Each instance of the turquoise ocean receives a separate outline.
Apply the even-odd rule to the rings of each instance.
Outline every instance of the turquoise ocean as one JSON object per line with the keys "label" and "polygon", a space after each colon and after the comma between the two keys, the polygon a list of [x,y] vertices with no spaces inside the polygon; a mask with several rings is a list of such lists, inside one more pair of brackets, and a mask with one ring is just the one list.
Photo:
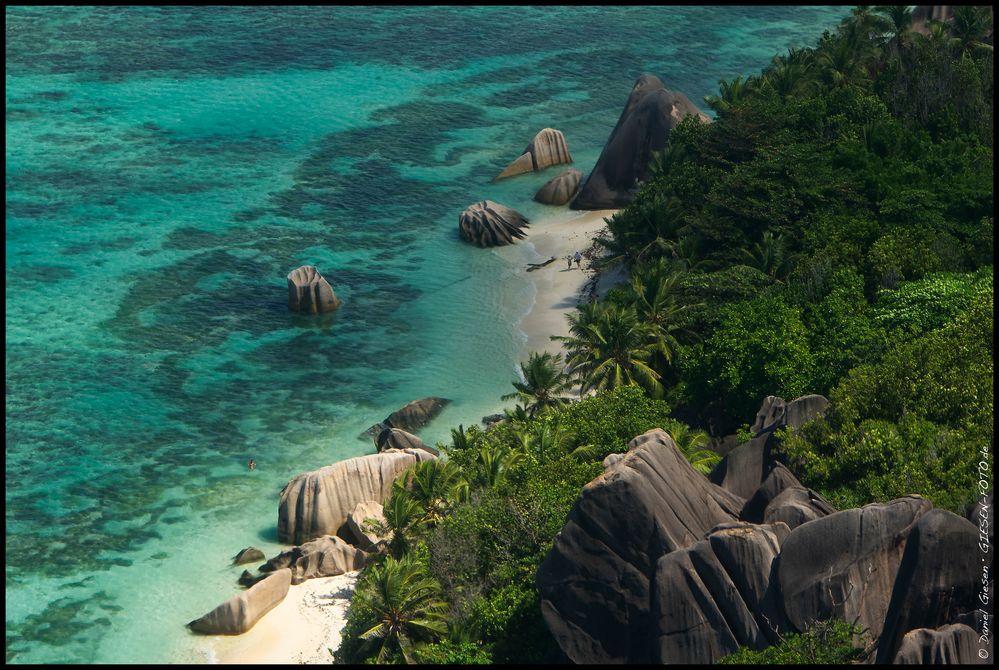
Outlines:
{"label": "turquoise ocean", "polygon": [[[562,210],[531,202],[534,190],[563,167],[492,184],[494,176],[545,126],[561,129],[583,174],[592,167],[638,75],[652,72],[699,104],[725,78],[755,72],[786,47],[811,45],[849,11],[847,7],[273,7],[6,8],[6,591],[7,662],[159,662],[207,659],[201,643],[183,627],[238,591],[229,558],[251,543],[274,555],[278,491],[297,473],[375,450],[357,434],[412,399],[435,394],[454,401],[421,435],[432,443],[498,409],[524,353],[519,323],[536,294],[524,264],[538,259],[529,243],[487,251],[463,244],[457,238],[457,215],[471,203],[487,197],[520,210],[538,227]],[[331,316],[289,314],[285,275],[304,263],[318,266],[345,305]]]}

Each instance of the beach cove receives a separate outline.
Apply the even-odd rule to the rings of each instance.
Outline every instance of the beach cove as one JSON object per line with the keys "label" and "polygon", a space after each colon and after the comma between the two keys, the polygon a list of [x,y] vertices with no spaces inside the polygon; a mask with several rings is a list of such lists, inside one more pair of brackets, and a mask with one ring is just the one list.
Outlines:
{"label": "beach cove", "polygon": [[[724,8],[517,8],[440,9],[292,8],[271,16],[251,7],[211,13],[162,8],[7,9],[7,582],[8,662],[160,662],[186,658],[195,640],[182,626],[237,592],[231,555],[251,543],[271,556],[284,549],[273,531],[277,493],[296,474],[374,450],[356,435],[411,399],[437,393],[454,401],[420,436],[430,444],[496,410],[528,351],[546,348],[588,273],[557,263],[529,274],[525,266],[586,247],[605,216],[539,205],[530,196],[560,168],[494,183],[492,179],[543,126],[565,131],[577,168],[587,173],[603,146],[635,77],[651,71],[695,101],[715,91],[717,80],[758,67],[788,45],[809,43],[846,8]],[[459,243],[455,229],[458,212],[484,197],[515,208],[532,221],[526,243],[485,251]],[[287,313],[284,275],[302,263],[319,266],[346,304],[332,319],[308,319]],[[441,65],[438,29],[460,19],[475,33],[510,26],[502,39],[471,39],[476,48]],[[541,30],[563,47],[508,55],[504,44],[525,44]],[[608,21],[620,42],[605,41]]]}

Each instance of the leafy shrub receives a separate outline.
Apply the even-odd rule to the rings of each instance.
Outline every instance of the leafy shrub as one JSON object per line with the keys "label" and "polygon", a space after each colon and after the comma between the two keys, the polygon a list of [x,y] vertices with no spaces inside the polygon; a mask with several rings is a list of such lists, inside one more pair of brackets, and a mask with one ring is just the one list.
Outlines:
{"label": "leafy shrub", "polygon": [[744,647],[738,651],[719,660],[718,664],[802,665],[821,664],[843,664],[858,662],[866,656],[864,650],[855,647],[853,640],[862,634],[858,628],[843,621],[819,622],[806,633],[785,635],[779,644],[757,651]]}

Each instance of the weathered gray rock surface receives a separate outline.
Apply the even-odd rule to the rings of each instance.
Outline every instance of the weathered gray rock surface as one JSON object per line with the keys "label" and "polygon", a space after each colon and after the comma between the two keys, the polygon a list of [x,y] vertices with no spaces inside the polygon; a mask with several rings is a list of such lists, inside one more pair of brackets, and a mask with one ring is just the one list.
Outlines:
{"label": "weathered gray rock surface", "polygon": [[459,216],[459,235],[462,240],[481,247],[501,246],[514,243],[518,239],[526,238],[525,230],[530,222],[521,214],[513,209],[489,200],[483,200],[467,207]]}
{"label": "weathered gray rock surface", "polygon": [[324,535],[335,535],[342,527],[351,511],[361,502],[369,500],[384,502],[390,494],[393,481],[406,469],[418,462],[434,458],[429,452],[419,449],[389,450],[380,453],[348,459],[314,471],[298,475],[285,486],[280,495],[278,522],[278,537],[281,542],[300,544]]}
{"label": "weathered gray rock surface", "polygon": [[286,568],[291,570],[291,584],[299,584],[311,578],[334,576],[357,570],[365,565],[368,557],[367,553],[349,544],[338,536],[326,535],[286,551],[271,559],[258,569],[262,572],[275,572]]}
{"label": "weathered gray rock surface", "polygon": [[650,611],[649,584],[654,576],[658,558],[672,551],[690,546],[718,524],[735,521],[744,501],[707,481],[685,459],[666,432],[655,429],[633,439],[626,454],[606,459],[604,473],[584,487],[562,530],[537,574],[543,617],[565,654],[575,663],[647,662],[653,657],[649,640],[654,626]]}
{"label": "weathered gray rock surface", "polygon": [[624,109],[595,166],[570,206],[575,209],[599,209],[623,207],[631,202],[640,182],[648,178],[652,154],[665,146],[669,132],[685,115],[695,115],[705,121],[710,120],[683,94],[667,90],[659,78],[646,73],[636,81]]}
{"label": "weathered gray rock surface", "polygon": [[769,503],[764,513],[763,523],[769,523],[783,522],[792,530],[810,521],[827,516],[836,512],[835,508],[821,496],[812,490],[802,486],[794,486],[785,489]]}
{"label": "weathered gray rock surface", "polygon": [[385,428],[397,428],[412,433],[423,427],[439,414],[450,401],[444,398],[436,397],[425,397],[408,403],[403,407],[389,415],[386,419],[372,426],[359,436],[362,440],[376,438]]}
{"label": "weathered gray rock surface", "polygon": [[902,498],[885,504],[872,504],[861,508],[841,511],[796,528],[783,543],[778,574],[778,579],[786,613],[791,624],[799,631],[805,631],[814,621],[835,618],[852,622],[858,620],[861,627],[869,630],[872,637],[880,635],[908,535],[914,523],[932,508],[930,501],[914,496]]}
{"label": "weathered gray rock surface", "polygon": [[554,165],[573,162],[564,135],[561,131],[550,128],[545,128],[537,133],[521,155],[507,166],[495,179],[498,180],[541,169]]}
{"label": "weathered gray rock surface", "polygon": [[383,525],[386,523],[381,503],[373,501],[363,501],[356,506],[349,515],[346,523],[351,536],[355,541],[356,546],[366,551],[371,551],[382,538],[373,530],[367,526],[366,520],[370,518]]}
{"label": "weathered gray rock surface", "polygon": [[908,632],[903,637],[897,653],[893,659],[893,664],[929,664],[933,665],[954,664],[988,664],[991,656],[991,644],[987,650],[989,657],[982,659],[978,652],[985,645],[979,646],[978,642],[979,634],[969,626],[961,624],[950,624],[937,629],[920,628]]}
{"label": "weathered gray rock surface", "polygon": [[774,561],[779,554],[781,541],[790,533],[786,527],[748,524],[727,524],[714,530],[704,539],[687,548],[667,554],[659,559],[651,589],[653,663],[694,664],[712,663],[743,646],[762,649],[778,641],[778,634],[788,630],[781,608],[780,596],[772,577]]}
{"label": "weathered gray rock surface", "polygon": [[581,171],[574,169],[569,169],[554,177],[543,185],[535,194],[534,200],[541,203],[551,205],[565,205],[575,196],[578,191],[582,177]]}
{"label": "weathered gray rock surface", "polygon": [[265,579],[258,582],[245,591],[229,599],[204,616],[189,623],[188,628],[197,633],[216,635],[239,635],[251,629],[259,619],[281,602],[287,594],[292,578],[292,570],[284,569],[275,572]]}
{"label": "weathered gray rock surface", "polygon": [[983,563],[992,565],[992,550],[986,553],[979,549],[979,529],[966,519],[945,510],[934,509],[921,517],[909,534],[891,598],[877,654],[877,663],[891,662],[895,657],[905,633],[918,628],[937,628],[976,611],[980,606],[978,599],[980,593]]}
{"label": "weathered gray rock surface", "polygon": [[302,266],[288,273],[289,309],[293,311],[316,313],[328,312],[337,309],[342,303],[336,296],[327,280],[320,274],[315,266]]}
{"label": "weathered gray rock surface", "polygon": [[421,449],[426,451],[436,457],[439,456],[439,452],[436,448],[428,446],[418,437],[406,431],[396,428],[386,428],[379,433],[375,440],[376,447],[379,452],[389,449]]}

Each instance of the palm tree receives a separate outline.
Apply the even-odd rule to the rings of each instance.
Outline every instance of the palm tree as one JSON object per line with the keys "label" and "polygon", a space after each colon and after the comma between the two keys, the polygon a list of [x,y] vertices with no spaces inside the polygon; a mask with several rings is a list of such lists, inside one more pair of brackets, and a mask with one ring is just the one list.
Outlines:
{"label": "palm tree", "polygon": [[382,564],[370,567],[366,576],[358,586],[353,595],[352,610],[363,613],[363,631],[360,636],[363,640],[379,645],[375,661],[381,664],[389,661],[393,652],[398,652],[406,664],[413,662],[412,651],[417,644],[447,633],[446,604],[440,599],[440,586],[410,554],[398,561],[389,556]]}
{"label": "palm tree", "polygon": [[522,458],[521,454],[502,444],[495,444],[485,441],[479,447],[475,463],[474,483],[481,486],[490,487],[495,487],[503,481],[508,473]]}
{"label": "palm tree", "polygon": [[747,97],[750,92],[749,80],[744,80],[741,75],[729,82],[724,80],[719,80],[719,89],[720,95],[716,96],[705,96],[704,100],[709,107],[717,113],[721,113],[729,110]]}
{"label": "palm tree", "polygon": [[675,334],[690,334],[678,326],[677,320],[693,306],[678,304],[676,300],[677,286],[683,274],[672,270],[665,262],[661,261],[650,266],[643,272],[636,272],[632,274],[631,288],[637,315],[640,321],[649,325],[652,329],[657,349],[667,365],[671,365],[680,346]]}
{"label": "palm tree", "polygon": [[769,230],[763,233],[762,241],[756,244],[752,251],[743,249],[742,252],[745,264],[755,268],[775,279],[780,279],[786,276],[793,264],[793,258],[786,251],[786,247],[782,234],[774,237]]}
{"label": "palm tree", "polygon": [[557,415],[550,420],[543,420],[534,422],[523,430],[517,432],[517,436],[520,441],[519,449],[524,453],[532,455],[539,463],[544,464],[553,457],[568,452],[573,438],[572,432],[562,426]]}
{"label": "palm tree", "polygon": [[955,6],[953,12],[953,16],[950,28],[952,33],[957,40],[962,54],[972,49],[992,52],[993,46],[985,41],[992,34],[992,16],[990,11],[987,7],[965,6]]}
{"label": "palm tree", "polygon": [[568,362],[571,371],[580,373],[583,378],[581,393],[591,389],[611,389],[630,384],[639,384],[655,397],[660,397],[663,391],[660,374],[649,365],[649,361],[657,350],[656,337],[651,327],[640,322],[634,308],[626,308],[610,305],[600,307],[596,317],[592,322],[583,324],[578,322],[570,328],[570,336],[556,338],[563,341],[569,352]]}
{"label": "palm tree", "polygon": [[460,474],[453,462],[434,459],[417,463],[400,477],[409,493],[409,497],[423,507],[423,522],[435,523],[443,517],[447,510]]}
{"label": "palm tree", "polygon": [[383,547],[393,556],[399,557],[405,554],[412,542],[417,531],[424,521],[426,512],[422,505],[409,494],[401,477],[393,483],[392,492],[383,507],[384,524],[374,520],[367,522],[368,526],[377,535],[386,539],[379,543]]}
{"label": "palm tree", "polygon": [[862,88],[868,77],[862,60],[863,54],[859,52],[857,46],[846,39],[838,39],[826,44],[824,49],[819,53],[817,62],[827,83],[834,88]]}
{"label": "palm tree", "polygon": [[891,37],[888,43],[894,45],[892,49],[897,51],[907,46],[913,22],[912,6],[877,6],[875,10],[885,18],[886,31]]}
{"label": "palm tree", "polygon": [[516,399],[524,402],[528,415],[532,418],[541,413],[568,404],[569,398],[563,394],[574,386],[564,370],[560,354],[542,353],[532,352],[527,363],[520,366],[524,382],[512,382],[516,392],[502,396],[503,400]]}
{"label": "palm tree", "polygon": [[707,432],[700,430],[694,430],[680,421],[670,419],[662,426],[670,435],[680,451],[696,470],[705,475],[709,473],[722,458],[719,454],[707,448],[709,438]]}

